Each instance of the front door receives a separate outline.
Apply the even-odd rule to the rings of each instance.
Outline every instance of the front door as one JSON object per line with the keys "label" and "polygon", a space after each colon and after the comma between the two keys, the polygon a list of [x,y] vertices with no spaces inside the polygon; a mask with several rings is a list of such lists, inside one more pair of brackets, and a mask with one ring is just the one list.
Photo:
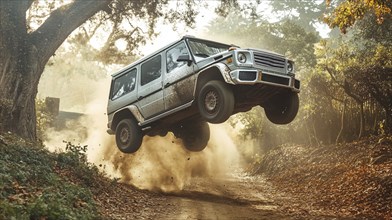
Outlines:
{"label": "front door", "polygon": [[161,54],[160,54],[142,63],[140,69],[140,86],[138,90],[138,102],[139,108],[141,112],[145,119],[150,118],[164,111],[163,93],[162,86],[162,58]]}
{"label": "front door", "polygon": [[183,41],[170,48],[166,52],[166,71],[163,86],[164,84],[164,95],[165,109],[169,110],[184,104],[192,100],[193,99],[193,95],[195,80],[196,75],[190,76],[194,71],[194,66],[193,62],[190,67],[186,61],[181,62],[177,62],[177,58],[181,55],[190,54],[184,42]]}

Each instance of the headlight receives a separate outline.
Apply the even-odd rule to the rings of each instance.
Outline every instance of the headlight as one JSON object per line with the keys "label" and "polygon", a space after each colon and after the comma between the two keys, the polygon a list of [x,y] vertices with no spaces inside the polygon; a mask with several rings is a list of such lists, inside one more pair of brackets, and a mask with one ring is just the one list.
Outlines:
{"label": "headlight", "polygon": [[287,64],[287,72],[289,73],[293,73],[294,71],[294,65],[292,61],[288,61]]}
{"label": "headlight", "polygon": [[247,61],[246,55],[243,53],[238,53],[237,59],[239,61],[237,62],[244,63]]}

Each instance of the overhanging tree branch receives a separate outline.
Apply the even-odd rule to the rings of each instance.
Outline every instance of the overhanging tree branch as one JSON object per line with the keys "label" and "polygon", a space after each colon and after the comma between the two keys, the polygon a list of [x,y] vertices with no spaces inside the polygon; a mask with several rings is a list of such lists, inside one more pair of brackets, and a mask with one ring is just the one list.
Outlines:
{"label": "overhanging tree branch", "polygon": [[31,38],[33,45],[35,45],[38,50],[38,54],[41,62],[46,63],[56,50],[73,31],[99,11],[106,9],[111,0],[102,0],[98,1],[86,0],[75,0],[74,2],[63,6],[59,8],[52,12],[50,16],[37,30],[31,33]]}

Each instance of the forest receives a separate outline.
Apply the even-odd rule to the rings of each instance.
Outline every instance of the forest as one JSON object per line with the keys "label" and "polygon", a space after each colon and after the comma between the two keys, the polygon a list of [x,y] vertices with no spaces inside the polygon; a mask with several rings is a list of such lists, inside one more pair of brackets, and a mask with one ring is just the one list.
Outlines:
{"label": "forest", "polygon": [[[185,152],[178,153],[177,157],[206,159],[210,163],[218,156],[231,158],[232,151],[239,155],[243,172],[252,175],[266,175],[267,180],[281,189],[285,184],[292,187],[283,192],[294,194],[317,191],[315,186],[329,187],[335,194],[316,192],[310,200],[320,195],[329,204],[321,205],[322,215],[312,206],[310,211],[302,206],[300,211],[285,207],[271,219],[281,219],[282,212],[294,218],[343,217],[389,219],[392,214],[390,206],[382,207],[392,201],[392,180],[390,172],[392,160],[392,2],[388,0],[329,0],[309,1],[219,0],[213,1],[191,0],[178,1],[76,0],[0,0],[0,175],[0,218],[59,219],[58,213],[66,213],[63,219],[96,218],[120,219],[112,210],[99,210],[96,217],[94,204],[98,207],[109,206],[103,197],[94,198],[113,184],[119,189],[132,190],[121,184],[130,182],[134,194],[145,200],[151,196],[155,205],[160,206],[161,197],[173,196],[159,193],[186,189],[186,183],[203,171],[190,169],[192,174],[186,174],[187,182],[180,181],[184,174],[178,174],[169,162],[155,172],[161,172],[158,183],[166,187],[153,185],[146,187],[129,171],[134,164],[137,168],[142,163],[134,157],[122,156],[111,148],[104,148],[104,162],[99,162],[94,152],[103,151],[87,149],[75,143],[89,142],[89,148],[113,143],[106,136],[106,107],[111,73],[186,35],[190,35],[247,48],[261,48],[285,55],[295,61],[296,78],[301,79],[300,108],[295,120],[287,125],[273,125],[265,116],[263,108],[257,107],[248,112],[234,115],[224,124],[230,132],[220,133],[221,128],[213,128],[217,135],[234,144],[230,152],[217,147],[204,155],[193,156]],[[46,182],[60,186],[63,177],[75,183],[97,189],[83,193],[84,199],[76,195],[81,191],[71,184],[65,185],[70,193],[64,201],[55,196],[52,191],[44,199],[40,179],[34,180],[35,189],[25,189],[22,185],[48,167],[38,164],[33,173],[26,172],[15,176],[8,175],[16,167],[10,158],[20,150],[23,154],[33,153],[31,145],[60,145],[66,143],[65,154],[44,156],[53,171],[60,177],[45,177]],[[90,118],[72,122],[63,130],[52,129],[56,116],[46,109],[45,97],[60,97],[60,110],[90,115]],[[221,201],[233,205],[243,202],[247,206],[247,200],[235,201],[231,204],[229,198],[215,198],[216,194],[191,194],[200,189],[190,189],[174,196],[207,201]],[[154,137],[144,140],[145,146],[178,144],[176,141]],[[112,166],[119,176],[108,181],[95,165],[104,166]],[[378,193],[368,197],[358,193],[370,188],[371,184],[380,186]],[[64,204],[76,197],[77,207],[86,208],[80,212],[74,212]],[[80,172],[88,173],[89,181],[71,171],[76,163]],[[358,206],[342,208],[351,201],[364,199]],[[59,207],[43,208],[49,201],[60,203]],[[142,212],[135,212],[126,218],[143,218]],[[204,171],[211,175],[215,170],[203,164]],[[352,197],[343,198],[351,188],[356,189]],[[36,156],[26,163],[37,163],[40,159]],[[147,147],[140,155],[148,154],[153,148]],[[169,214],[162,212],[160,217],[173,218]],[[150,209],[146,218],[155,218]],[[231,214],[223,218],[243,217]],[[204,214],[201,219],[215,218]],[[27,214],[18,216],[18,209]],[[175,187],[170,186],[174,178]],[[220,141],[216,138],[211,145]],[[15,145],[23,148],[9,148]],[[177,154],[170,152],[170,158]],[[355,187],[349,184],[359,182]],[[147,189],[146,195],[140,189]],[[107,187],[97,187],[98,183]]]}
{"label": "forest", "polygon": [[[216,41],[225,41],[246,47],[262,47],[288,56],[295,60],[298,74],[305,89],[301,95],[301,110],[297,122],[291,125],[289,129],[305,135],[295,137],[297,142],[328,143],[354,140],[366,135],[390,133],[391,127],[391,79],[389,59],[391,42],[389,1],[375,1],[356,2],[352,1],[313,2],[295,3],[289,1],[272,3],[268,3],[272,13],[280,15],[273,22],[268,19],[269,14],[265,15],[257,10],[257,6],[264,2],[251,2],[244,4],[234,1],[221,1],[214,10],[219,16],[212,20],[202,35],[209,36],[217,36]],[[197,16],[202,7],[190,1],[173,3],[153,3],[116,1],[91,8],[91,17],[75,18],[65,13],[77,13],[76,9],[81,10],[78,4],[88,8],[89,4],[77,1],[73,4],[62,6],[62,1],[20,1],[16,3],[5,1],[2,4],[2,57],[1,61],[2,77],[2,103],[1,112],[4,116],[1,125],[3,131],[9,130],[23,137],[32,139],[36,138],[34,101],[38,91],[38,85],[45,66],[62,65],[54,62],[56,56],[78,56],[95,63],[96,68],[107,68],[108,66],[128,64],[144,54],[138,49],[148,41],[152,42],[159,32],[154,32],[160,23],[173,23],[174,31],[177,27],[186,27],[190,29],[197,24]],[[240,118],[248,125],[244,134],[259,138],[263,127],[258,126],[253,130],[255,121],[248,115]],[[326,23],[332,28],[327,37],[322,37],[316,28]],[[17,16],[25,19],[23,23],[12,23]],[[30,63],[22,68],[16,60]],[[23,87],[24,82],[34,87],[29,89]],[[22,10],[28,11],[27,15],[15,13]],[[57,23],[56,34],[50,33]],[[21,48],[22,54],[15,53],[16,48]],[[101,44],[98,48],[93,46],[97,41]],[[100,77],[98,73],[91,77],[96,79]],[[102,31],[108,33],[103,37]],[[39,40],[45,38],[45,42]]]}

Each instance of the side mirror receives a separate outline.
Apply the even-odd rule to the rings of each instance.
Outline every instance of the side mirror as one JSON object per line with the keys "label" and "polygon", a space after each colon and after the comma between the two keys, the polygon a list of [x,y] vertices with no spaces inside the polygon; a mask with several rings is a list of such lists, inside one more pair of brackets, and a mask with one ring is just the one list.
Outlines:
{"label": "side mirror", "polygon": [[192,62],[192,60],[189,55],[190,54],[183,54],[179,56],[176,61],[179,62],[187,62],[188,66],[190,66]]}

